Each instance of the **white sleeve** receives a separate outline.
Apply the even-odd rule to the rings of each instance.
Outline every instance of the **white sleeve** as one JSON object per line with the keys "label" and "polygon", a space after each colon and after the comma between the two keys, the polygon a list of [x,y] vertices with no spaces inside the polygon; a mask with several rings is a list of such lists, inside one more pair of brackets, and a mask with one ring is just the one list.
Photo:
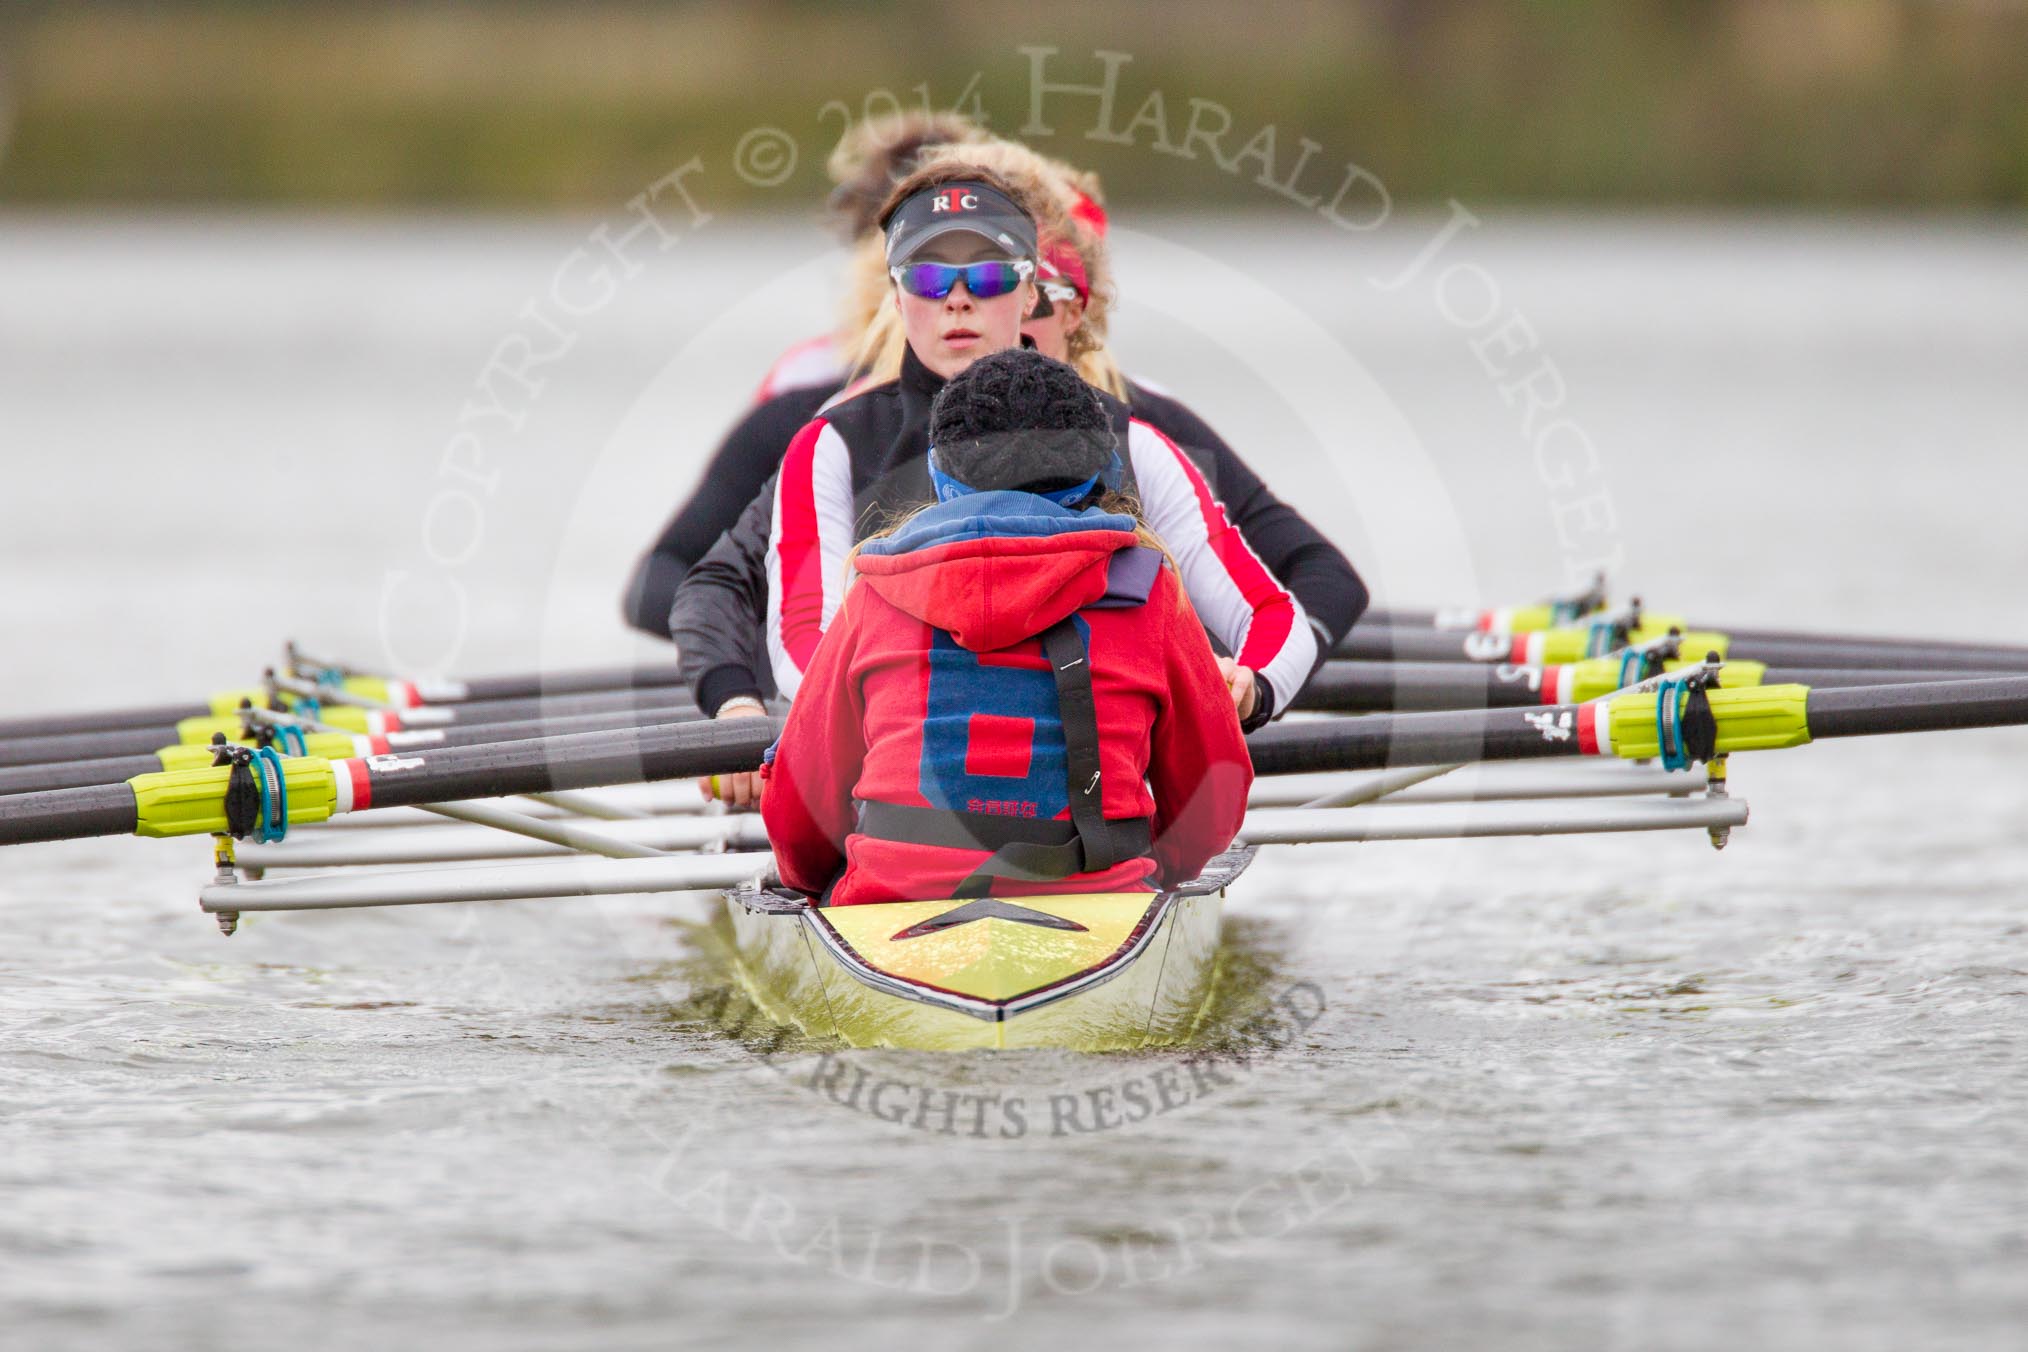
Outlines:
{"label": "white sleeve", "polygon": [[1129,425],[1128,447],[1145,523],[1161,538],[1179,567],[1186,592],[1205,627],[1222,642],[1240,664],[1254,669],[1272,690],[1276,712],[1285,711],[1312,671],[1317,655],[1317,636],[1300,604],[1260,561],[1228,518],[1195,465],[1175,443],[1151,425],[1135,419]]}
{"label": "white sleeve", "polygon": [[849,447],[831,425],[819,419],[805,427],[790,443],[776,487],[766,560],[768,593],[766,619],[768,652],[777,687],[784,698],[792,699],[818,643],[843,599],[846,560],[853,544],[853,495]]}

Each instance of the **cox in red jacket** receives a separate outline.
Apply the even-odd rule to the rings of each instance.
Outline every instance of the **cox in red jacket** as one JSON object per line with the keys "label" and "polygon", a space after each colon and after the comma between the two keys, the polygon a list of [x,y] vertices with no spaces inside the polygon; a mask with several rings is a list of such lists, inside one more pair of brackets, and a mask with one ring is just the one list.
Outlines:
{"label": "cox in red jacket", "polygon": [[1241,823],[1253,772],[1232,704],[1203,630],[1171,566],[1137,538],[1132,518],[1095,509],[1074,511],[1027,492],[971,494],[924,510],[892,535],[867,542],[855,559],[858,576],[816,650],[768,769],[762,812],[784,882],[837,905],[958,896],[1150,890],[1187,881],[1232,841]]}

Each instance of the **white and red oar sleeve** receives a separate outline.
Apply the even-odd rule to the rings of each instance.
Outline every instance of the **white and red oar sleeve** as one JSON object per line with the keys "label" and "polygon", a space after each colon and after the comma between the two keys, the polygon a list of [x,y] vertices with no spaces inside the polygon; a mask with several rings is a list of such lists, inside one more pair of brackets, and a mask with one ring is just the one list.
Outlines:
{"label": "white and red oar sleeve", "polygon": [[842,600],[846,560],[853,543],[853,493],[849,449],[841,436],[822,418],[807,424],[790,443],[777,481],[766,561],[768,591],[766,621],[768,651],[777,687],[783,697],[792,699],[823,635]]}
{"label": "white and red oar sleeve", "polygon": [[1162,539],[1177,563],[1188,597],[1200,620],[1243,665],[1256,671],[1272,690],[1275,710],[1285,711],[1312,671],[1317,653],[1316,635],[1299,603],[1258,558],[1230,522],[1197,467],[1177,445],[1156,428],[1137,419],[1130,422],[1128,446],[1145,523]]}

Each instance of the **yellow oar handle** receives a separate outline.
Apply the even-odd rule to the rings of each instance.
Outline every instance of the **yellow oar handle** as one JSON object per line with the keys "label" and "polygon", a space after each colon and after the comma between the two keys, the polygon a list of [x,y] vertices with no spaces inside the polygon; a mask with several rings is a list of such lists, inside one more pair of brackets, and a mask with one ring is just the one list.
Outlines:
{"label": "yellow oar handle", "polygon": [[[1720,754],[1739,751],[1777,749],[1803,745],[1812,740],[1807,719],[1808,686],[1790,684],[1732,689],[1720,688],[1706,691],[1716,728],[1716,751]],[[1600,715],[1601,731],[1609,734],[1611,753],[1626,759],[1650,759],[1661,755],[1657,692],[1619,695],[1606,702]],[[1666,697],[1682,699],[1681,689],[1669,689]]]}
{"label": "yellow oar handle", "polygon": [[[1562,615],[1559,608],[1544,603],[1477,612],[1468,626],[1481,632],[1512,635],[1536,633],[1570,626],[1573,622]],[[1680,615],[1643,614],[1641,629],[1661,634],[1673,627],[1684,628],[1688,622]],[[1611,612],[1603,610],[1575,621],[1581,630],[1586,619],[1604,617]]]}
{"label": "yellow oar handle", "polygon": [[[372,676],[351,676],[343,680],[343,688],[351,693],[386,704],[402,706],[413,702],[404,693],[393,690],[393,683],[384,678]],[[234,714],[245,700],[264,706],[269,695],[265,689],[255,687],[216,691],[207,700],[213,717],[224,717]],[[326,711],[325,721],[337,722],[332,716],[343,706],[334,706]]]}
{"label": "yellow oar handle", "polygon": [[[229,740],[242,739],[245,725],[237,714],[183,719],[176,724],[177,743],[194,747],[208,744],[215,733],[224,733]],[[350,706],[333,706],[322,711],[316,720],[348,733],[365,733],[373,731],[370,721],[370,711]]]}
{"label": "yellow oar handle", "polygon": [[[1589,628],[1575,627],[1514,634],[1509,661],[1528,665],[1551,665],[1572,664],[1591,659],[1587,649],[1591,639]],[[1685,660],[1700,661],[1710,652],[1716,652],[1722,660],[1729,649],[1730,635],[1711,631],[1691,631],[1682,633],[1680,651]],[[1672,625],[1665,620],[1648,619],[1629,635],[1628,642],[1636,644],[1667,636]]]}
{"label": "yellow oar handle", "polygon": [[[202,745],[181,744],[163,748],[155,753],[164,771],[177,771],[212,767],[214,751],[209,743]],[[332,760],[363,754],[353,736],[345,733],[305,733],[305,752],[309,756]],[[232,738],[233,743],[240,745],[254,745],[250,739]]]}
{"label": "yellow oar handle", "polygon": [[[1559,702],[1579,703],[1609,695],[1623,688],[1621,680],[1622,663],[1620,657],[1603,657],[1569,664],[1567,673],[1553,688],[1545,681],[1545,690],[1553,689]],[[1759,686],[1767,670],[1764,663],[1728,659],[1723,665],[1721,683],[1727,688]],[[1695,659],[1684,658],[1665,662],[1663,670],[1673,672],[1702,666],[1702,654]]]}
{"label": "yellow oar handle", "polygon": [[[141,775],[127,781],[135,799],[135,834],[157,838],[223,832],[228,828],[224,807],[231,767],[209,767]],[[325,821],[333,815],[338,795],[331,761],[320,757],[284,758],[282,765],[287,794],[287,814],[290,825]]]}

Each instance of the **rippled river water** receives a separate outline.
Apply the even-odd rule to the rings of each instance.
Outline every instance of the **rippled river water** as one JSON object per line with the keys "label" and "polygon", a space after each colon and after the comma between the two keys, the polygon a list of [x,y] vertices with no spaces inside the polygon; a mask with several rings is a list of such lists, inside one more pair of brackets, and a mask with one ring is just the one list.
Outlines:
{"label": "rippled river water", "polygon": [[[202,842],[118,840],[10,850],[0,861],[0,1326],[14,1347],[548,1347],[1089,1345],[1096,1333],[1182,1347],[1990,1347],[2016,1342],[2028,1311],[2028,734],[2002,731],[1823,745],[1734,765],[1755,820],[1719,855],[1698,834],[1268,850],[1231,899],[1233,997],[1297,1010],[1304,1033],[1278,1051],[1236,1042],[1215,1057],[841,1054],[908,1103],[962,1101],[965,1117],[873,1112],[817,1047],[770,1041],[717,985],[701,897],[506,904],[253,919],[228,941],[196,909]],[[244,680],[289,636],[368,661],[475,673],[651,655],[614,617],[622,575],[779,346],[824,324],[838,258],[804,227],[715,222],[602,288],[575,255],[597,222],[0,219],[0,713],[165,700]],[[1658,604],[1732,624],[2027,638],[2028,237],[2002,225],[1493,218],[1418,262],[1441,220],[1361,238],[1279,221],[1143,221],[1121,240],[1125,363],[1192,401],[1401,604],[1528,599],[1598,555]],[[1115,1126],[1051,1102],[1154,1104]]]}

